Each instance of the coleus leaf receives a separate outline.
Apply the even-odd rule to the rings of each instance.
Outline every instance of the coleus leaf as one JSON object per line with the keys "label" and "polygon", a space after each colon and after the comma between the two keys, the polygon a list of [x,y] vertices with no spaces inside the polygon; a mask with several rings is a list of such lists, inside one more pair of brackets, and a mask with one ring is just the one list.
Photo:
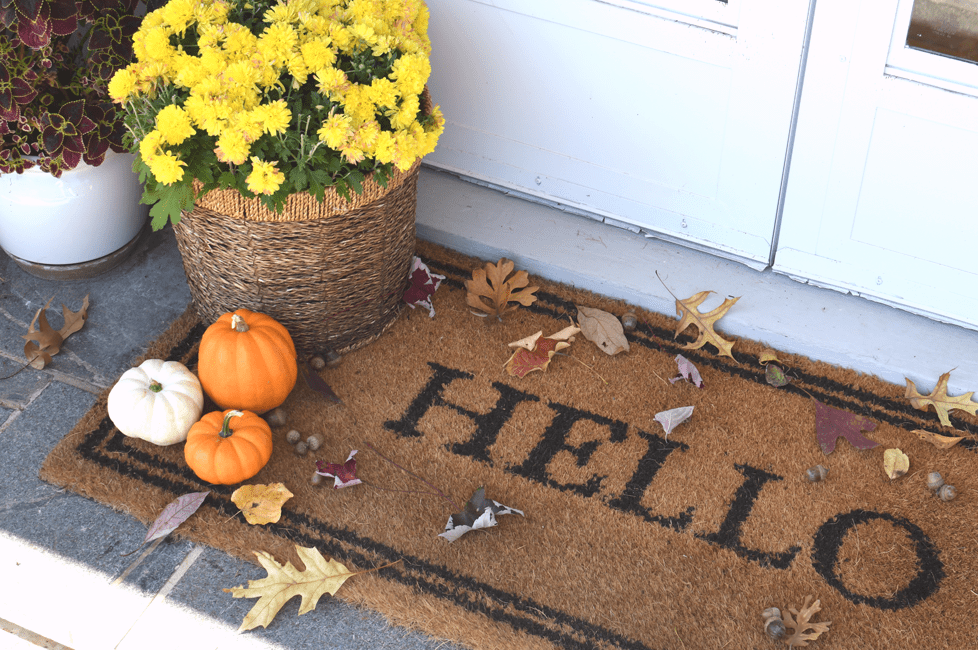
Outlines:
{"label": "coleus leaf", "polygon": [[455,513],[450,516],[444,532],[438,535],[450,542],[454,541],[464,534],[472,530],[492,527],[497,525],[497,515],[514,514],[525,515],[522,511],[506,506],[485,497],[485,487],[479,487],[473,494],[461,512]]}
{"label": "coleus leaf", "polygon": [[865,450],[875,447],[878,443],[863,436],[861,431],[872,431],[877,427],[876,423],[867,418],[825,405],[815,399],[811,398],[815,405],[816,413],[816,438],[822,452],[827,455],[833,452],[839,437],[845,437],[856,449]]}
{"label": "coleus leaf", "polygon": [[772,363],[766,364],[765,373],[766,382],[777,388],[787,385],[790,381],[780,367]]}
{"label": "coleus leaf", "polygon": [[678,367],[679,375],[670,379],[670,383],[674,383],[684,378],[698,388],[703,388],[703,381],[695,365],[682,355],[677,355],[675,359]]}
{"label": "coleus leaf", "polygon": [[417,306],[428,308],[430,317],[434,318],[435,312],[431,299],[445,276],[431,273],[429,268],[425,265],[419,257],[415,256],[411,273],[409,277],[409,286],[403,295],[402,300],[413,309]]}
{"label": "coleus leaf", "polygon": [[694,410],[694,406],[687,406],[672,409],[660,412],[655,415],[654,419],[662,425],[665,432],[666,439],[674,428],[691,417]]}
{"label": "coleus leaf", "polygon": [[352,450],[344,464],[325,463],[321,461],[317,461],[317,474],[334,478],[334,489],[344,488],[360,484],[362,481],[356,477],[356,461],[353,457],[357,454],[358,450]]}

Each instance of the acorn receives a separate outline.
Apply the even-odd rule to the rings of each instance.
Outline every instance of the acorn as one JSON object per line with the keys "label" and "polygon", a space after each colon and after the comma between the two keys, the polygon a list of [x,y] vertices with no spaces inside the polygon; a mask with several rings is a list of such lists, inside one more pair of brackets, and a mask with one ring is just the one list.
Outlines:
{"label": "acorn", "polygon": [[331,367],[335,367],[340,363],[342,359],[341,355],[332,350],[327,350],[325,357],[325,362],[327,366]]}
{"label": "acorn", "polygon": [[932,471],[927,474],[926,479],[927,488],[933,491],[939,490],[944,484],[943,476],[937,471]]}
{"label": "acorn", "polygon": [[287,417],[285,409],[277,407],[265,415],[266,422],[272,427],[280,427],[286,424]]}
{"label": "acorn", "polygon": [[621,316],[621,320],[624,331],[633,331],[637,326],[638,319],[635,313],[631,312],[627,312]]}
{"label": "acorn", "polygon": [[820,464],[817,465],[806,470],[805,475],[806,480],[813,483],[825,480],[828,473],[828,468]]}
{"label": "acorn", "polygon": [[953,500],[957,495],[956,489],[953,485],[943,484],[936,492],[936,494],[942,501],[947,502]]}
{"label": "acorn", "polygon": [[293,429],[288,431],[286,435],[286,439],[289,444],[295,445],[301,441],[301,434],[297,430]]}
{"label": "acorn", "polygon": [[308,445],[304,442],[300,441],[294,444],[294,449],[295,453],[300,456],[305,455],[308,450]]}
{"label": "acorn", "polygon": [[318,434],[312,434],[307,438],[305,442],[309,450],[313,451],[317,451],[322,445],[324,441],[323,436],[317,433]]}
{"label": "acorn", "polygon": [[314,472],[311,477],[310,481],[313,486],[318,486],[322,484],[324,479],[322,475],[317,472]]}
{"label": "acorn", "polygon": [[314,371],[319,371],[323,370],[326,366],[326,362],[319,354],[314,356],[309,359],[309,364]]}
{"label": "acorn", "polygon": [[777,640],[782,638],[786,634],[786,629],[782,619],[780,610],[776,607],[771,607],[766,609],[761,613],[764,620],[764,630],[772,639]]}

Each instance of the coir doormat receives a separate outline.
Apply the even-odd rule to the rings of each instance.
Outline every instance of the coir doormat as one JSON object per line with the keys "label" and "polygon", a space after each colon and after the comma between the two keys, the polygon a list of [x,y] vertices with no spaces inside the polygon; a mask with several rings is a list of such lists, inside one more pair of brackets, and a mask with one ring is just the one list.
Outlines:
{"label": "coir doormat", "polygon": [[[284,483],[293,493],[278,524],[249,525],[229,498],[236,486],[214,487],[199,481],[184,463],[182,444],[163,448],[121,435],[107,418],[104,397],[46,459],[43,478],[151,522],[179,495],[212,489],[203,506],[176,533],[254,562],[256,550],[300,566],[295,545],[315,548],[356,570],[398,563],[348,580],[336,596],[382,612],[393,622],[481,649],[563,648],[640,650],[786,647],[764,634],[763,610],[801,610],[809,596],[822,606],[810,621],[832,623],[810,646],[836,649],[973,648],[978,636],[978,510],[974,488],[978,474],[978,420],[958,409],[950,417],[964,441],[943,451],[918,437],[916,429],[951,435],[932,412],[915,409],[904,396],[905,387],[790,355],[778,354],[790,384],[777,388],[767,382],[760,343],[738,340],[729,359],[711,348],[684,350],[689,334],[673,339],[677,319],[641,312],[628,351],[611,357],[580,335],[546,369],[518,378],[505,373],[511,343],[541,330],[547,336],[567,326],[580,304],[622,316],[628,305],[536,279],[538,301],[497,319],[474,317],[466,303],[463,282],[481,262],[422,244],[420,253],[445,280],[434,297],[435,317],[425,309],[406,310],[383,337],[320,373],[344,402],[333,405],[300,381],[285,405],[290,421],[276,430],[272,460],[250,484]],[[452,543],[440,537],[454,508],[376,451],[462,503],[482,485],[488,498],[525,513],[500,515],[496,527],[467,533]],[[189,311],[150,351],[150,356],[181,360],[192,368],[203,327]],[[879,445],[862,451],[842,437],[828,456],[818,442],[816,401]],[[341,489],[311,484],[316,459],[341,464],[355,448],[362,485]],[[290,428],[325,439],[321,449],[298,457],[285,436]],[[898,447],[910,458],[909,472],[893,480],[884,471],[884,453]],[[930,471],[939,471],[959,494],[945,503],[925,486]],[[667,435],[656,413],[692,405],[693,415]],[[702,376],[703,388],[678,380],[677,354],[685,355]],[[806,469],[821,464],[830,470],[820,483],[805,480]],[[232,598],[221,590],[236,584],[214,584],[214,598]],[[283,611],[271,625],[289,624]]]}

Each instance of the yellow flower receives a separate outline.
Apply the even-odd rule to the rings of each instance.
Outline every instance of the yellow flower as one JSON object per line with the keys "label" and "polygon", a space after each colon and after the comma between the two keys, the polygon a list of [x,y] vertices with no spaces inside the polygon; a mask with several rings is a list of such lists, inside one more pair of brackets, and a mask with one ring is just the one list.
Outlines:
{"label": "yellow flower", "polygon": [[137,78],[131,68],[126,68],[118,71],[114,74],[107,87],[108,92],[113,101],[117,103],[124,103],[134,91],[136,87]]}
{"label": "yellow flower", "polygon": [[242,164],[247,160],[250,150],[250,146],[245,140],[240,132],[229,131],[221,134],[218,138],[215,152],[219,161],[227,163],[238,164]]}
{"label": "yellow flower", "polygon": [[344,115],[339,114],[332,116],[323,123],[317,134],[320,140],[332,149],[339,150],[343,143],[347,140],[350,130],[351,122],[350,118]]}
{"label": "yellow flower", "polygon": [[274,163],[263,162],[256,157],[251,157],[253,169],[250,175],[245,179],[249,190],[255,193],[270,194],[274,193],[281,185],[285,179],[284,173],[278,171]]}
{"label": "yellow flower", "polygon": [[162,134],[158,131],[154,130],[145,135],[140,144],[140,156],[148,164],[157,154],[162,143]]}
{"label": "yellow flower", "polygon": [[258,41],[258,48],[267,53],[268,57],[282,63],[288,60],[292,50],[296,45],[298,38],[296,32],[290,25],[283,23],[273,23],[264,30]]}
{"label": "yellow flower", "polygon": [[162,15],[165,23],[169,25],[175,33],[183,33],[189,25],[194,19],[195,9],[193,0],[169,0],[161,9]]}
{"label": "yellow flower", "polygon": [[167,151],[147,162],[150,169],[157,181],[165,185],[169,185],[175,182],[182,180],[186,163],[178,159],[175,155]]}
{"label": "yellow flower", "polygon": [[288,108],[284,100],[278,100],[269,104],[264,104],[257,107],[252,111],[265,133],[270,134],[283,134],[289,125],[292,117],[291,111]]}
{"label": "yellow flower", "polygon": [[156,118],[156,127],[162,136],[163,141],[171,145],[179,144],[196,133],[187,114],[181,107],[170,104],[161,109]]}
{"label": "yellow flower", "polygon": [[332,66],[336,60],[336,54],[329,48],[328,36],[325,41],[316,40],[304,43],[300,48],[303,57],[307,66],[312,70],[319,70],[328,66]]}
{"label": "yellow flower", "polygon": [[318,84],[318,88],[321,93],[329,95],[330,99],[335,101],[350,88],[350,83],[344,72],[334,67],[328,67],[320,70],[316,73],[316,77]]}

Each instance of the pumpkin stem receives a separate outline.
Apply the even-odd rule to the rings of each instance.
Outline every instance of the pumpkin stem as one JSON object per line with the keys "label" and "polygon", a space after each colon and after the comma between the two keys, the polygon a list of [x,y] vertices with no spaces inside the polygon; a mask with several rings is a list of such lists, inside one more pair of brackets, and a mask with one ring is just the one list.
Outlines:
{"label": "pumpkin stem", "polygon": [[247,324],[242,317],[235,313],[233,313],[231,321],[231,328],[235,331],[241,333],[246,332],[250,329]]}
{"label": "pumpkin stem", "polygon": [[158,393],[163,389],[162,384],[155,380],[150,382],[148,387],[151,392]]}
{"label": "pumpkin stem", "polygon": [[233,417],[239,417],[243,416],[243,412],[238,410],[230,410],[225,413],[222,428],[219,434],[221,438],[226,438],[231,436],[233,432],[231,430],[229,426],[230,419]]}

